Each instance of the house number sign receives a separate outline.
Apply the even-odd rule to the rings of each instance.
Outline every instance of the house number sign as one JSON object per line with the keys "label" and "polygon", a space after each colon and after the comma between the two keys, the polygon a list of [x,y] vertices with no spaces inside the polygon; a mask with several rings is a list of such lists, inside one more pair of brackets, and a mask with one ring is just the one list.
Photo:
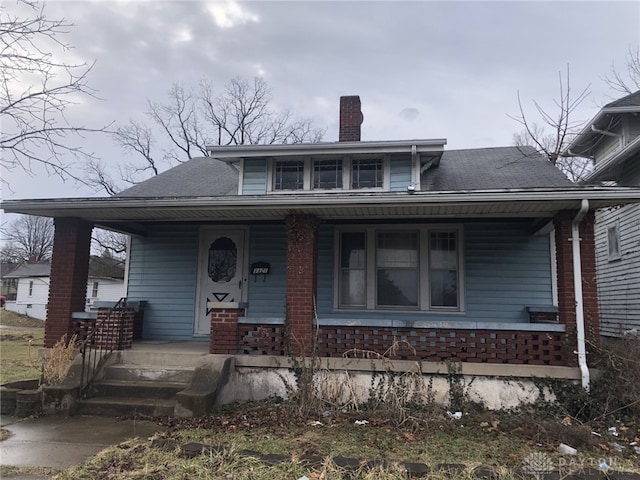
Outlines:
{"label": "house number sign", "polygon": [[262,274],[263,278],[263,282],[266,281],[266,276],[270,274],[270,264],[265,262],[257,262],[252,264],[251,265],[251,273],[254,277],[254,282],[258,281],[257,280],[257,276]]}

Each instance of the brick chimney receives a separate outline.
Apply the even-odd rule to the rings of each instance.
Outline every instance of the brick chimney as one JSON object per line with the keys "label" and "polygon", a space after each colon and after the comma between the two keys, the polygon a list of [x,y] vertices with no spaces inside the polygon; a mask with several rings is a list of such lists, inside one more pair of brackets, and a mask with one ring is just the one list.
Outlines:
{"label": "brick chimney", "polygon": [[339,138],[339,142],[346,142],[361,141],[361,125],[363,121],[363,115],[361,111],[361,102],[359,96],[342,96],[340,99],[340,115]]}

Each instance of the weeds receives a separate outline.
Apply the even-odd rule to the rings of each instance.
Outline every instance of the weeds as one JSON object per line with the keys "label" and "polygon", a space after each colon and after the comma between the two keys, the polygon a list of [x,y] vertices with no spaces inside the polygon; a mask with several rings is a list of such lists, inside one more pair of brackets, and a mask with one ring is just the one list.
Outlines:
{"label": "weeds", "polygon": [[49,357],[45,362],[43,366],[43,383],[50,385],[60,384],[65,378],[76,354],[77,346],[77,336],[74,334],[68,342],[66,333],[54,346],[49,353]]}

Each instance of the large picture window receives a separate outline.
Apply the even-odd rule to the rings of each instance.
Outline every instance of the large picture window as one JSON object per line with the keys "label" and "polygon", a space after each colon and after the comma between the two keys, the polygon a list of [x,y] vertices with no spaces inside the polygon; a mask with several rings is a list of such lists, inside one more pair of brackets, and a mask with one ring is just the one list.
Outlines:
{"label": "large picture window", "polygon": [[337,307],[370,310],[386,310],[390,309],[409,310],[462,311],[460,256],[461,227],[436,227],[426,226],[414,229],[399,229],[375,227],[366,227],[359,229],[346,227],[338,232],[337,238],[338,244]]}

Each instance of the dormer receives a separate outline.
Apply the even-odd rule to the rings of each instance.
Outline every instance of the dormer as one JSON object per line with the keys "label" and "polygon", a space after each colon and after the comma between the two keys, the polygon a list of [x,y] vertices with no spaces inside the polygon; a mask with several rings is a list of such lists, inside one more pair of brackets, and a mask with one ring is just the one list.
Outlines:
{"label": "dormer", "polygon": [[585,181],[614,181],[619,182],[629,164],[629,160],[640,151],[640,90],[604,106],[592,120],[588,122],[582,130],[572,141],[568,148],[563,152],[563,156],[578,156],[592,159],[594,163],[594,168]]}
{"label": "dormer", "polygon": [[237,166],[240,173],[238,191],[239,195],[292,194],[346,192],[412,192],[420,190],[420,179],[425,170],[438,166],[446,143],[446,139],[360,142],[360,127],[363,118],[360,108],[360,100],[358,96],[341,97],[339,142],[329,143],[210,147],[209,152],[210,156]]}

